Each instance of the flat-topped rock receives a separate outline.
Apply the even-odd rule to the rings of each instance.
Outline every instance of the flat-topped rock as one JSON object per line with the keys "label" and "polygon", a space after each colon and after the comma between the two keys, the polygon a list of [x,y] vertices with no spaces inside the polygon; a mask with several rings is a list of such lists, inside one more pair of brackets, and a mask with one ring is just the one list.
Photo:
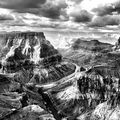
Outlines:
{"label": "flat-topped rock", "polygon": [[19,67],[27,61],[26,63],[28,63],[28,62],[36,65],[49,66],[52,64],[57,64],[55,63],[61,62],[62,58],[62,57],[58,51],[53,47],[49,41],[45,39],[44,33],[40,32],[22,32],[18,33],[10,33],[3,36],[6,42],[6,44],[2,51],[2,65],[5,66],[10,66],[12,69],[12,66]]}

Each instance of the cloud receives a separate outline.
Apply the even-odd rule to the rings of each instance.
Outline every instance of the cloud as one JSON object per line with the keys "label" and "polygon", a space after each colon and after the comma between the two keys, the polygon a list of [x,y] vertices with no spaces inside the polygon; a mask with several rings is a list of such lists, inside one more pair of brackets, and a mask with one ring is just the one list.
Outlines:
{"label": "cloud", "polygon": [[120,12],[120,1],[118,2],[117,2],[109,4],[103,5],[93,9],[92,11],[94,12],[99,16],[109,15],[113,15],[114,13],[119,14]]}
{"label": "cloud", "polygon": [[64,14],[65,11],[64,10],[67,6],[66,2],[63,0],[58,0],[55,2],[56,1],[50,2],[48,2],[41,7],[39,13],[41,15],[45,17],[50,18],[56,19],[60,17],[59,16]]}
{"label": "cloud", "polygon": [[[117,27],[113,29],[118,31],[118,30],[120,22],[120,14],[119,16],[120,10],[120,2],[115,2],[119,0],[106,0],[102,1],[90,0],[23,0],[0,0],[0,25],[4,27],[5,28],[16,28],[27,28],[41,30],[51,30],[49,29],[56,31],[56,30],[61,31],[79,31],[81,30],[85,32],[93,31],[97,31],[99,29],[106,30],[108,26],[117,26]],[[6,15],[1,15],[3,13]]]}
{"label": "cloud", "polygon": [[63,16],[62,18],[66,15],[65,12],[65,10],[64,10],[67,6],[66,2],[64,1],[66,0],[3,0],[5,1],[0,0],[0,7],[4,8],[11,9],[15,12],[22,13],[29,13],[36,14],[40,16],[43,16],[48,18],[57,19],[61,16]]}
{"label": "cloud", "polygon": [[20,9],[33,8],[38,8],[39,6],[40,5],[45,3],[47,1],[45,0],[0,0],[0,7],[10,9]]}
{"label": "cloud", "polygon": [[29,26],[33,27],[37,27],[40,28],[38,27],[43,28],[56,28],[56,30],[59,26],[59,23],[53,22],[48,22],[46,23],[42,21],[40,22],[35,22],[29,25]]}
{"label": "cloud", "polygon": [[18,20],[20,21],[17,20],[12,22],[7,23],[8,26],[30,26],[23,21],[22,21]]}
{"label": "cloud", "polygon": [[10,15],[6,14],[4,16],[0,15],[0,22],[1,20],[0,24],[3,26],[28,26],[24,21],[23,17],[21,15],[15,14]]}
{"label": "cloud", "polygon": [[120,15],[107,15],[105,16],[101,16],[103,17],[99,16],[97,17],[92,20],[93,21],[89,23],[88,26],[91,27],[104,27],[108,25],[113,25],[111,26],[118,25],[120,24]]}
{"label": "cloud", "polygon": [[77,3],[77,4],[82,2],[84,0],[67,0],[67,2],[72,3],[70,2],[76,3]]}
{"label": "cloud", "polygon": [[5,14],[1,14],[0,17],[0,21],[13,20],[14,20],[14,17],[10,15]]}
{"label": "cloud", "polygon": [[72,12],[71,15],[73,17],[73,21],[76,22],[82,22],[83,23],[90,22],[92,18],[92,13],[91,15],[88,11],[84,10],[83,10],[76,12]]}

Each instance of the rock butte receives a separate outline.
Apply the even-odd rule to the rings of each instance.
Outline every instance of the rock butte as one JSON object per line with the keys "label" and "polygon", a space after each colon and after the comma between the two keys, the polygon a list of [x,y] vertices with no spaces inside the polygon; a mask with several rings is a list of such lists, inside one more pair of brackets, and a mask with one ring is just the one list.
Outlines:
{"label": "rock butte", "polygon": [[[68,75],[69,75],[75,71],[75,65],[74,65],[71,63],[64,62],[62,59],[62,55],[53,47],[49,41],[45,39],[44,33],[40,32],[24,32],[20,33],[11,33],[3,35],[2,36],[3,38],[6,42],[6,44],[2,50],[1,57],[1,61],[2,72],[9,73],[13,73],[18,72],[24,69],[27,70],[29,70],[32,74],[29,80],[24,81],[25,83],[28,82],[43,83],[48,83],[59,80],[60,79]],[[36,81],[33,80],[37,79],[36,80]],[[39,77],[39,81],[38,79]]]}

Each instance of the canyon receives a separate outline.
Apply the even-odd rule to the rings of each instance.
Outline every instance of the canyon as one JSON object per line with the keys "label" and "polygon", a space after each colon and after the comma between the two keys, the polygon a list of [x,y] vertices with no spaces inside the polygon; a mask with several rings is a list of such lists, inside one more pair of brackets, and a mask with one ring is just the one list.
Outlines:
{"label": "canyon", "polygon": [[55,49],[51,44],[45,37],[43,32],[17,32],[13,33],[8,33],[0,35],[3,45],[0,56],[0,119],[3,120],[113,120],[113,116],[115,115],[115,120],[119,120],[119,95],[119,70],[120,72],[119,55],[119,47],[114,50],[114,46],[106,43],[101,43],[97,40],[86,41],[82,41],[78,39],[72,44],[70,48],[65,51]]}

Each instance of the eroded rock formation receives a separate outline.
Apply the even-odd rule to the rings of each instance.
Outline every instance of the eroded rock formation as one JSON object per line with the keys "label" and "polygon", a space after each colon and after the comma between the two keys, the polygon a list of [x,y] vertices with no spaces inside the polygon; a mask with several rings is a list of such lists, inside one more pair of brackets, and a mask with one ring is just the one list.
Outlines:
{"label": "eroded rock formation", "polygon": [[[51,89],[51,85],[56,87],[59,84],[61,84],[61,80],[66,80],[66,77],[71,75],[75,72],[76,68],[74,64],[66,62],[63,61],[62,58],[61,54],[52,46],[50,42],[46,40],[44,34],[40,32],[39,33],[35,32],[25,32],[23,33],[12,33],[4,35],[3,34],[3,38],[6,42],[6,44],[2,50],[1,57],[1,80],[0,78],[1,86],[1,95],[4,97],[5,101],[8,99],[9,98],[11,102],[12,101],[16,101],[21,103],[19,104],[17,108],[14,106],[11,108],[8,107],[6,111],[9,110],[8,114],[1,112],[4,114],[1,114],[1,118],[6,119],[11,119],[13,120],[20,119],[22,120],[25,115],[27,119],[37,120],[39,117],[43,118],[42,115],[48,116],[53,119],[60,120],[63,118],[63,115],[59,114],[58,111],[54,105],[53,101],[51,97],[50,93],[47,92]],[[26,109],[29,109],[29,106],[35,105],[36,103],[38,107],[40,106],[37,113],[31,110],[26,111]],[[13,98],[10,98],[9,93],[17,95],[16,100],[13,100]],[[28,112],[34,114],[31,116],[27,117]],[[40,108],[45,112],[39,112]],[[0,111],[5,106],[4,106],[0,106],[1,107]],[[2,98],[0,95],[0,101]],[[7,93],[8,97],[5,95]],[[5,105],[8,103],[6,101]]]}
{"label": "eroded rock formation", "polygon": [[42,66],[50,66],[51,64],[55,64],[62,61],[62,57],[55,48],[51,45],[49,41],[46,40],[44,34],[40,32],[41,33],[31,32],[25,33],[14,33],[5,35],[4,38],[6,42],[6,44],[4,48],[3,47],[2,56],[2,64],[14,69],[14,67],[17,68],[23,67],[23,66],[27,65],[27,69],[31,64],[38,64]]}
{"label": "eroded rock formation", "polygon": [[[1,55],[0,84],[0,119],[7,120],[24,120],[22,119],[31,120],[45,119],[56,120],[87,120],[108,120],[109,113],[112,115],[111,120],[115,114],[117,119],[119,116],[119,109],[118,107],[120,102],[119,87],[119,69],[116,69],[118,65],[114,63],[115,64],[110,66],[108,64],[104,65],[100,65],[93,67],[88,68],[81,67],[81,68],[74,63],[63,60],[61,55],[45,38],[44,33],[28,32],[22,33],[14,33],[3,35],[3,39],[6,41],[6,44],[2,51]],[[95,46],[97,44],[98,48],[100,43],[94,39],[91,44]],[[105,48],[106,46],[102,44]]]}

